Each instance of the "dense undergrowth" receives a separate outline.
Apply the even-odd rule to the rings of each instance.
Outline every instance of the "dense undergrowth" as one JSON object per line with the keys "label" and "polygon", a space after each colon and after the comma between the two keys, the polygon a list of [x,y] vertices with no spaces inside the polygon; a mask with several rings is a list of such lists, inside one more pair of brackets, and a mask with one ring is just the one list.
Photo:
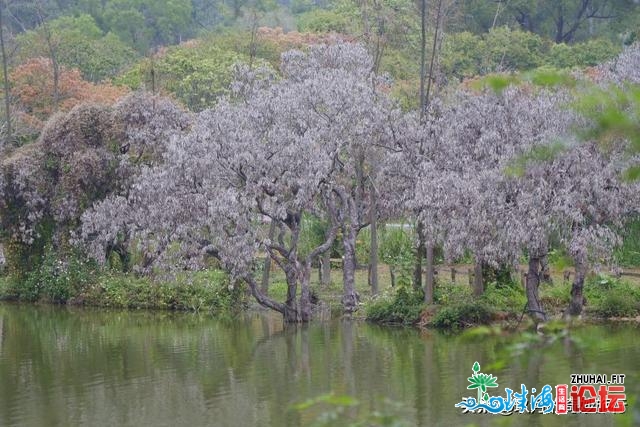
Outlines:
{"label": "dense undergrowth", "polygon": [[64,261],[59,260],[52,252],[46,252],[40,266],[22,277],[0,276],[0,299],[27,302],[35,302],[117,308],[142,309],[161,309],[191,311],[206,311],[217,314],[231,314],[242,310],[247,306],[246,293],[242,286],[230,283],[228,276],[222,271],[213,269],[194,272],[181,272],[170,276],[144,277],[103,267],[94,262],[77,255],[70,256]]}
{"label": "dense undergrowth", "polygon": [[[181,272],[170,275],[141,276],[102,266],[77,254],[69,255],[64,262],[52,251],[45,251],[40,266],[18,278],[7,274],[0,276],[0,299],[17,301],[134,309],[158,309],[209,312],[215,314],[233,314],[248,308],[249,296],[242,285],[232,284],[225,273],[214,268],[195,272]],[[379,295],[364,302],[361,312],[367,320],[375,323],[407,325],[453,330],[494,322],[517,324],[525,317],[526,299],[521,284],[512,280],[499,279],[487,284],[482,297],[474,297],[470,286],[439,280],[435,287],[434,305],[426,306],[423,302],[424,295],[421,290],[415,290],[403,280],[395,288],[383,285],[384,291]],[[585,283],[585,316],[591,318],[628,318],[640,315],[640,285],[603,275],[591,275]],[[570,300],[571,282],[556,280],[556,284],[542,284],[540,290],[542,304],[551,318],[561,317]],[[312,283],[313,300],[325,303],[336,316],[340,311],[341,283],[336,281],[326,286]],[[276,301],[286,298],[286,283],[276,276],[270,285],[269,293]],[[367,285],[365,281],[357,286],[361,295],[367,295]]]}
{"label": "dense undergrowth", "polygon": [[[473,297],[471,287],[448,282],[436,285],[433,306],[425,306],[422,292],[403,287],[372,300],[366,307],[366,320],[379,323],[428,326],[438,329],[455,330],[495,322],[520,323],[526,310],[526,298],[524,291],[518,283],[512,282],[501,283],[495,282],[490,283],[481,297]],[[585,282],[585,295],[586,301],[584,315],[590,318],[628,318],[640,315],[640,287],[636,284],[602,275],[593,275]],[[541,300],[550,318],[561,317],[569,303],[571,295],[571,282],[565,282],[552,285],[546,284],[541,285]]]}

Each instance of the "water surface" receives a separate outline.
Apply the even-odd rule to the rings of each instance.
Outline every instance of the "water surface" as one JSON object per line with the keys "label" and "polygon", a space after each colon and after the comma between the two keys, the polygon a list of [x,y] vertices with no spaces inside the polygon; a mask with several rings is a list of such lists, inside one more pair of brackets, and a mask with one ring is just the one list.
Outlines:
{"label": "water surface", "polygon": [[[638,392],[638,369],[640,365],[640,330],[635,324],[590,326],[572,332],[570,336],[545,344],[523,342],[522,338],[486,337],[475,339],[398,328],[378,327],[359,322],[337,321],[285,328],[277,316],[254,314],[231,320],[218,320],[210,316],[179,313],[104,311],[0,304],[0,426],[307,426],[324,413],[343,410],[347,418],[358,420],[376,411],[391,415],[411,426],[597,426],[638,425],[631,407],[625,416],[599,415],[564,416],[531,414],[516,414],[508,417],[464,414],[453,406],[464,396],[475,395],[466,388],[474,361],[479,361],[483,372],[496,374],[500,386],[491,393],[504,396],[504,387],[517,388],[523,383],[532,388],[569,382],[571,373],[626,373],[626,388],[632,402]],[[292,410],[294,404],[329,393],[356,397],[360,405],[352,407],[314,406],[304,411]],[[345,425],[341,420],[332,425]]]}

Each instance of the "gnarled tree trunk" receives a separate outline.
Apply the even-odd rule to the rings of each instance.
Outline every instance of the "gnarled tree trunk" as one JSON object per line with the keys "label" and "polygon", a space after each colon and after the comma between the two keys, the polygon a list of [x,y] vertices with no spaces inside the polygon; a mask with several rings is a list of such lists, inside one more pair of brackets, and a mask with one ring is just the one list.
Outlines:
{"label": "gnarled tree trunk", "polygon": [[301,287],[301,293],[299,301],[299,305],[300,319],[303,322],[307,322],[311,320],[312,314],[312,308],[310,294],[310,287],[311,267],[310,263],[304,267],[303,272],[300,283]]}
{"label": "gnarled tree trunk", "polygon": [[331,281],[331,266],[330,264],[331,260],[330,256],[331,256],[330,250],[325,251],[320,258],[320,282],[322,286],[326,286],[330,285]]}
{"label": "gnarled tree trunk", "polygon": [[575,277],[572,284],[571,297],[567,312],[571,316],[578,316],[581,314],[585,301],[583,290],[585,277],[586,277],[587,269],[586,263],[580,260],[574,260],[575,264]]}
{"label": "gnarled tree trunk", "polygon": [[541,278],[542,282],[552,285],[553,281],[551,275],[548,256],[546,253],[545,255],[540,258],[541,270],[541,274],[542,272]]}
{"label": "gnarled tree trunk", "polygon": [[[261,283],[261,291],[266,295],[268,295],[268,290],[270,277],[270,273],[272,262],[271,258],[268,253],[264,261],[263,267],[263,271]],[[276,230],[276,225],[275,221],[271,221],[269,231],[269,237],[270,241],[274,239]]]}
{"label": "gnarled tree trunk", "polygon": [[287,294],[284,306],[285,306],[284,311],[282,312],[285,322],[290,323],[294,323],[301,322],[302,320],[296,298],[297,297],[298,275],[292,266],[287,268],[285,272],[287,284]]}
{"label": "gnarled tree trunk", "polygon": [[357,224],[352,222],[343,227],[343,244],[344,248],[343,271],[343,294],[342,299],[343,309],[345,313],[350,314],[357,310],[358,297],[355,288],[355,272],[357,263],[355,250],[357,235]]}
{"label": "gnarled tree trunk", "polygon": [[538,290],[540,282],[540,257],[536,255],[530,255],[529,258],[528,269],[525,286],[527,301],[527,311],[536,324],[547,321],[547,317],[539,300],[539,292]]}

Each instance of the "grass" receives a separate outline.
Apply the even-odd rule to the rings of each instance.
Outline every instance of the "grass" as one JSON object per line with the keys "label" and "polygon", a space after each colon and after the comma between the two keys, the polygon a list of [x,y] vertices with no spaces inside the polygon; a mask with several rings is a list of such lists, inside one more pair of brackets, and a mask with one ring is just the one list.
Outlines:
{"label": "grass", "polygon": [[591,278],[587,281],[585,288],[585,293],[587,301],[586,312],[596,317],[611,318],[615,318],[634,317],[640,315],[640,288],[637,284],[633,284],[626,280],[615,279],[607,276],[598,275]]}
{"label": "grass", "polygon": [[[368,271],[356,270],[356,289],[360,296],[362,305],[359,315],[372,321],[384,323],[417,324],[446,328],[460,328],[468,325],[496,321],[511,321],[521,316],[526,304],[526,299],[520,276],[509,286],[486,285],[485,293],[478,299],[473,296],[467,272],[472,266],[460,265],[455,267],[457,271],[455,283],[450,280],[450,267],[440,267],[434,294],[434,306],[428,308],[414,298],[398,294],[398,288],[391,288],[389,271],[387,265],[380,265],[378,273],[380,280],[380,294],[374,297],[367,283]],[[640,299],[640,282],[636,278],[614,281],[594,276],[585,283],[585,295],[587,299],[586,314],[593,317],[630,317],[640,314],[640,309],[637,303]],[[562,269],[552,269],[553,285],[540,284],[541,301],[550,316],[558,316],[567,308],[570,298],[571,283],[563,280]],[[311,288],[320,300],[339,310],[342,291],[342,271],[335,268],[332,272],[332,283],[327,286],[319,285],[317,269],[312,273]],[[270,296],[282,302],[286,295],[286,285],[283,274],[274,270],[271,275]]]}
{"label": "grass", "polygon": [[[205,311],[217,314],[229,314],[246,308],[247,294],[242,286],[232,284],[225,273],[219,270],[206,270],[188,273],[179,273],[170,277],[158,278],[143,277],[107,270],[96,269],[85,271],[79,280],[77,274],[70,277],[59,271],[54,275],[33,275],[27,279],[19,282],[5,276],[0,276],[0,299],[38,301],[62,304],[131,309],[161,309],[199,312]],[[64,299],[53,299],[60,295],[64,295]]]}
{"label": "grass", "polygon": [[[20,299],[20,295],[27,295],[41,301],[55,302],[54,297],[64,296],[64,301],[56,301],[71,304],[136,309],[143,308],[200,311],[219,313],[243,309],[250,299],[242,286],[231,284],[225,273],[214,269],[195,272],[182,272],[162,280],[110,271],[97,270],[74,272],[67,277],[54,270],[44,270],[41,277],[22,283],[16,283],[6,276],[0,275],[0,299]],[[458,328],[473,324],[512,319],[521,316],[526,300],[520,280],[508,286],[486,285],[485,293],[479,298],[473,297],[467,271],[471,267],[464,265],[455,266],[457,273],[455,282],[451,281],[450,271],[442,267],[436,281],[433,307],[424,307],[421,294],[415,294],[410,288],[400,292],[401,287],[392,288],[388,266],[380,265],[378,270],[380,293],[374,297],[368,284],[368,270],[357,269],[355,287],[360,297],[361,307],[356,316],[383,323],[419,324],[447,328]],[[631,317],[640,315],[640,281],[636,278],[619,280],[604,276],[590,276],[585,285],[586,315],[594,317]],[[555,285],[540,284],[541,301],[548,314],[558,317],[569,304],[571,283],[563,281],[561,270],[551,271]],[[325,286],[320,285],[318,271],[314,268],[311,281],[311,292],[334,313],[341,313],[342,281],[342,270],[334,268],[332,272],[332,282]],[[287,289],[284,273],[274,268],[271,274],[269,296],[278,301],[285,301]]]}
{"label": "grass", "polygon": [[[640,285],[635,278],[625,278],[618,279],[605,275],[591,275],[585,280],[584,289],[584,294],[586,301],[583,313],[589,317],[608,318],[633,317],[640,315]],[[541,286],[541,302],[550,315],[560,316],[568,306],[571,298],[571,281],[559,280],[553,286],[545,285]]]}

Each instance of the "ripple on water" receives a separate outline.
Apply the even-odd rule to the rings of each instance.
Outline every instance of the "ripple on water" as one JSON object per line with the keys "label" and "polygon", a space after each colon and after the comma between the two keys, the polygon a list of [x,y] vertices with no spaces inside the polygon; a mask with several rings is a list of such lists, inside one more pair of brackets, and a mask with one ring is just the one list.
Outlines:
{"label": "ripple on water", "polygon": [[[378,410],[383,412],[401,408],[399,416],[413,425],[445,426],[462,425],[566,425],[602,427],[613,425],[610,417],[545,417],[529,416],[495,417],[463,415],[454,406],[467,392],[467,380],[475,360],[499,378],[500,387],[566,382],[571,372],[628,373],[640,364],[637,328],[627,326],[613,327],[598,325],[575,331],[576,344],[567,346],[561,341],[547,347],[533,345],[519,355],[507,357],[501,369],[495,362],[505,354],[505,339],[490,337],[471,342],[434,333],[422,335],[407,329],[380,328],[357,322],[328,322],[284,329],[279,318],[252,316],[226,323],[207,317],[133,313],[39,311],[28,307],[18,310],[0,306],[5,327],[0,350],[0,425],[15,426],[73,425],[110,426],[181,425],[306,426],[322,411],[297,413],[290,406],[328,392],[352,395],[362,403],[350,412]],[[398,406],[385,404],[386,398]]]}

